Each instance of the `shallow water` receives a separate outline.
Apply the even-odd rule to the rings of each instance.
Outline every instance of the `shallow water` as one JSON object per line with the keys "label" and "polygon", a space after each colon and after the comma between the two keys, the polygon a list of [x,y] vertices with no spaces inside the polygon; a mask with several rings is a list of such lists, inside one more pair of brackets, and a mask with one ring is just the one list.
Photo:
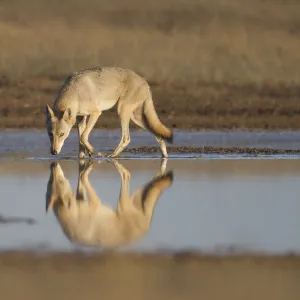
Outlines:
{"label": "shallow water", "polygon": [[[300,184],[300,162],[298,155],[264,155],[256,156],[244,154],[171,154],[167,162],[167,170],[173,170],[174,179],[172,186],[165,190],[157,200],[149,228],[140,239],[133,240],[129,246],[120,246],[113,249],[123,251],[155,251],[159,250],[180,251],[200,251],[212,253],[247,252],[264,252],[281,254],[300,251]],[[75,192],[79,173],[79,163],[77,159],[77,141],[76,132],[72,132],[65,144],[61,155],[54,157],[49,155],[49,141],[45,131],[5,131],[0,134],[0,187],[1,191],[0,212],[0,249],[28,249],[52,251],[64,250],[101,251],[104,247],[92,247],[80,244],[67,236],[51,208],[46,214],[46,196],[50,170],[51,160],[59,161],[65,176]],[[175,141],[176,146],[255,147],[285,149],[300,149],[300,132],[196,132],[192,133],[176,132]],[[103,203],[117,209],[121,184],[121,177],[113,163],[97,159],[89,176],[90,182]],[[150,182],[160,169],[159,154],[133,154],[125,153],[119,161],[131,173],[130,184],[131,193]],[[91,141],[98,150],[103,151],[114,148],[119,141],[120,135],[119,131],[106,131],[94,130],[91,135]],[[129,147],[150,146],[157,146],[155,140],[146,132],[133,132],[131,136],[131,143]]]}
{"label": "shallow water", "polygon": [[[300,131],[266,132],[244,132],[240,131],[230,132],[209,131],[197,132],[185,132],[175,131],[174,136],[174,146],[189,146],[200,147],[204,146],[219,147],[243,147],[287,149],[296,150],[300,149]],[[7,158],[31,157],[36,158],[45,157],[49,157],[49,139],[45,130],[25,130],[21,131],[17,130],[0,132],[0,159]],[[120,130],[93,130],[90,135],[89,139],[97,151],[105,152],[116,147],[120,140]],[[157,147],[157,143],[150,133],[143,131],[131,132],[131,142],[127,148],[146,146],[153,146]],[[74,128],[64,145],[60,156],[72,156],[76,157],[78,149],[78,140],[76,131]],[[136,157],[136,155],[121,153],[121,157]],[[171,154],[171,157],[178,156]],[[207,157],[215,157],[213,155]]]}
{"label": "shallow water", "polygon": [[[134,241],[128,246],[122,246],[113,248],[118,251],[155,251],[159,250],[180,251],[200,251],[212,253],[247,252],[264,252],[282,254],[289,252],[300,252],[300,159],[268,159],[241,159],[237,158],[225,159],[167,159],[167,170],[173,170],[174,178],[172,186],[164,191],[157,201],[149,229],[142,238]],[[90,247],[71,242],[64,233],[51,208],[46,212],[46,194],[51,162],[47,160],[19,159],[15,160],[7,159],[0,163],[0,187],[1,191],[0,212],[0,250],[27,249],[53,251],[102,251],[102,247]],[[105,161],[96,161],[89,176],[90,182],[103,203],[111,206],[116,209],[120,192],[121,178],[113,163]],[[160,169],[160,159],[119,160],[118,161],[131,173],[130,186],[131,193],[149,182]],[[75,193],[79,169],[78,160],[61,160],[60,164],[65,176],[69,181]]]}

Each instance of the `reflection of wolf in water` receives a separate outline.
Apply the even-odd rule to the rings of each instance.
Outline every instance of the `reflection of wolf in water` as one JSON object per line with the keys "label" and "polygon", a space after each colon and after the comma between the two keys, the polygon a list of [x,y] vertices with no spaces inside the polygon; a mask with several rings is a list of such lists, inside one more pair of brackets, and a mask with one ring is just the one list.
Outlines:
{"label": "reflection of wolf in water", "polygon": [[[72,242],[76,242],[80,244],[93,246],[111,247],[129,244],[145,235],[149,228],[154,210],[156,202],[163,191],[172,185],[173,177],[172,171],[165,173],[166,160],[163,161],[160,172],[145,186],[134,192],[132,196],[129,195],[130,172],[126,169],[118,162],[114,160],[112,160],[121,177],[121,185],[118,206],[117,210],[103,204],[97,195],[90,183],[88,177],[94,163],[90,163],[83,167],[80,166],[76,198],[73,192],[70,185],[58,163],[51,164],[51,171],[47,189],[46,200],[46,209],[52,207],[55,214],[65,234]],[[87,191],[90,200],[86,199],[85,191]]]}

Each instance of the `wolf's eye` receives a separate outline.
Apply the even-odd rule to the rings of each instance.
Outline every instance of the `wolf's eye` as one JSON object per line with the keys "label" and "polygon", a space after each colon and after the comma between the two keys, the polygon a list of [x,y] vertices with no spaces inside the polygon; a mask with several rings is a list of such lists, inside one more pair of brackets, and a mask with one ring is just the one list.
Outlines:
{"label": "wolf's eye", "polygon": [[64,133],[62,133],[58,136],[63,137],[64,135]]}

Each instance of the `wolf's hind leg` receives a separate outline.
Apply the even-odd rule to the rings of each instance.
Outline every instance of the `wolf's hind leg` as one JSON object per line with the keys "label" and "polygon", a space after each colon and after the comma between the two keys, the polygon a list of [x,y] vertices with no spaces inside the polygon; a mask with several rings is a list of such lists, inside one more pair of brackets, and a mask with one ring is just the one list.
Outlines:
{"label": "wolf's hind leg", "polygon": [[[151,131],[147,129],[147,125],[144,122],[142,116],[142,109],[141,111],[139,107],[133,114],[133,115],[131,118],[134,123],[143,129],[147,131]],[[160,147],[162,157],[167,158],[168,156],[167,151],[166,144],[163,138],[159,137],[154,134],[155,138],[157,141]]]}
{"label": "wolf's hind leg", "polygon": [[163,158],[167,158],[168,156],[167,151],[166,144],[163,138],[155,135],[155,139],[156,139],[160,147],[161,153]]}
{"label": "wolf's hind leg", "polygon": [[166,158],[162,158],[161,161],[160,165],[160,169],[156,175],[156,177],[159,177],[164,175],[165,173],[166,175],[166,171],[167,163],[168,159]]}

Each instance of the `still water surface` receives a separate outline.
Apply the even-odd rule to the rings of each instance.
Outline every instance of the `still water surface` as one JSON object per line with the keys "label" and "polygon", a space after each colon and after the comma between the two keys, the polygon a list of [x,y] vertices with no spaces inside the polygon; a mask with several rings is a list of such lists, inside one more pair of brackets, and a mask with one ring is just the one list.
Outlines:
{"label": "still water surface", "polygon": [[[283,254],[287,252],[299,252],[300,248],[300,160],[294,159],[196,159],[192,160],[182,159],[168,159],[165,172],[172,170],[174,177],[173,184],[165,189],[157,200],[149,227],[145,229],[144,234],[126,246],[114,247],[116,251],[152,251],[163,250],[178,251],[187,250],[222,253],[229,251],[250,251]],[[50,161],[24,160],[8,160],[0,161],[0,188],[1,192],[0,209],[0,250],[27,249],[54,251],[101,251],[103,247],[92,247],[80,244],[67,238],[51,207],[46,214],[46,197],[48,181],[51,174]],[[104,161],[100,163],[96,161],[88,177],[91,185],[104,205],[117,209],[121,184],[121,177],[114,163]],[[151,181],[160,170],[160,159],[140,159],[138,160],[118,160],[122,167],[129,171],[130,194]],[[61,161],[59,165],[75,194],[79,172],[79,162],[75,161]]]}

